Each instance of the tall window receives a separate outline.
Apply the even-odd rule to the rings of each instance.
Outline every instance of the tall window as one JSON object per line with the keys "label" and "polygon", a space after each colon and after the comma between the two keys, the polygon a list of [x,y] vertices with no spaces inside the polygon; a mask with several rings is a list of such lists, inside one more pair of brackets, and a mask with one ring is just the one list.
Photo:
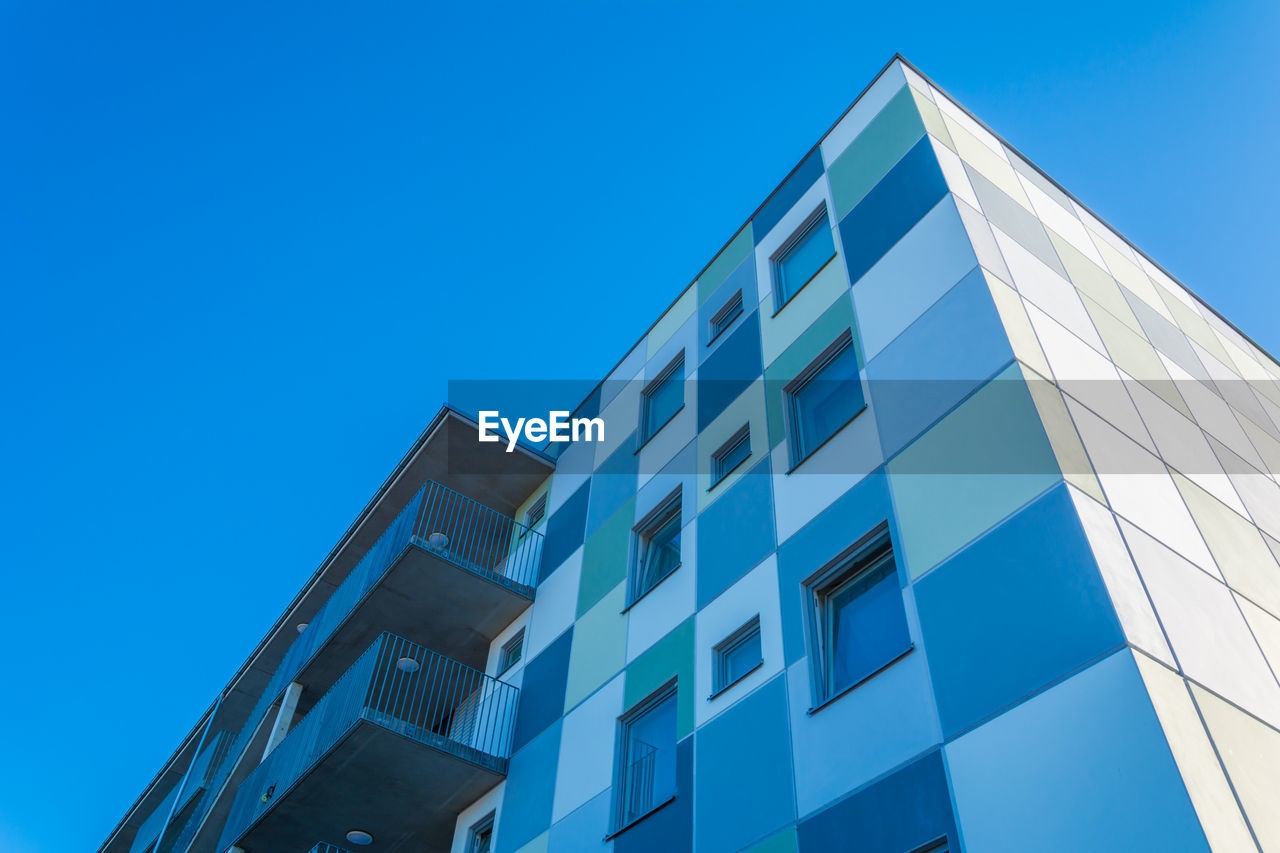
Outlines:
{"label": "tall window", "polygon": [[621,737],[615,786],[615,829],[621,829],[669,800],[676,792],[676,685],[672,683],[638,706],[620,720]]}
{"label": "tall window", "polygon": [[798,230],[775,254],[772,259],[775,288],[774,312],[780,311],[835,255],[834,242],[825,205],[807,219]]}
{"label": "tall window", "polygon": [[799,376],[784,388],[792,466],[798,464],[837,432],[864,408],[864,398],[851,331],[846,331]]}
{"label": "tall window", "polygon": [[641,426],[641,443],[647,441],[661,429],[684,406],[684,356],[683,352],[643,390]]}
{"label": "tall window", "polygon": [[633,568],[628,599],[628,603],[632,603],[640,598],[681,565],[681,523],[682,517],[681,494],[678,488],[644,518],[634,529],[635,543]]}
{"label": "tall window", "polygon": [[882,527],[809,582],[813,611],[813,630],[816,694],[819,703],[858,683],[900,657],[911,648],[902,595],[897,576],[892,546],[886,529]]}
{"label": "tall window", "polygon": [[490,814],[470,828],[468,835],[468,841],[465,853],[491,853],[494,818],[494,813]]}

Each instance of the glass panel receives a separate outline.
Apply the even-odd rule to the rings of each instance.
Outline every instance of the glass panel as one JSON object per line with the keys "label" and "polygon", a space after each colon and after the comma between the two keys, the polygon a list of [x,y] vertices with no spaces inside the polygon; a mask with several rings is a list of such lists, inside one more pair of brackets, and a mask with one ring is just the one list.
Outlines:
{"label": "glass panel", "polygon": [[800,460],[832,436],[863,408],[863,396],[854,347],[849,343],[812,378],[792,394],[797,444],[795,459]]}
{"label": "glass panel", "polygon": [[671,516],[664,521],[649,537],[644,543],[641,564],[634,597],[639,597],[680,565],[680,546],[681,514],[678,506]]}
{"label": "glass panel", "polygon": [[833,694],[863,679],[901,654],[909,645],[904,606],[891,554],[884,554],[870,567],[835,589],[827,596],[826,607],[828,626],[828,672],[829,693]]}
{"label": "glass panel", "polygon": [[711,321],[711,338],[713,339],[726,330],[743,311],[742,292],[738,291],[713,317]]}
{"label": "glass panel", "polygon": [[674,692],[660,701],[641,716],[634,719],[627,726],[623,783],[619,814],[619,823],[626,823],[641,816],[670,797],[675,791],[676,700]]}
{"label": "glass panel", "polygon": [[657,385],[647,391],[645,396],[644,441],[653,436],[683,405],[683,386],[684,366],[682,361],[670,374]]}
{"label": "glass panel", "polygon": [[821,269],[834,254],[834,243],[828,220],[824,216],[777,262],[778,298],[775,310],[783,305]]}
{"label": "glass panel", "polygon": [[713,477],[717,482],[749,457],[751,452],[749,432],[735,439],[728,445],[716,453]]}
{"label": "glass panel", "polygon": [[732,684],[749,672],[762,662],[762,649],[758,625],[754,630],[745,635],[730,648],[726,649],[723,654],[723,678],[722,687]]}

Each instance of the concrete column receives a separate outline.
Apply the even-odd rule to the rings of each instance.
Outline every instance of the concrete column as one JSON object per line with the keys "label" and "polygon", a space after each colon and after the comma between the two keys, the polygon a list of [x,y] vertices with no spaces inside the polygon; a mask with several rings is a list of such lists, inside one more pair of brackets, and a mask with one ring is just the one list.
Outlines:
{"label": "concrete column", "polygon": [[301,684],[292,681],[285,691],[263,754],[263,760],[284,739],[291,727],[297,703],[303,688]]}

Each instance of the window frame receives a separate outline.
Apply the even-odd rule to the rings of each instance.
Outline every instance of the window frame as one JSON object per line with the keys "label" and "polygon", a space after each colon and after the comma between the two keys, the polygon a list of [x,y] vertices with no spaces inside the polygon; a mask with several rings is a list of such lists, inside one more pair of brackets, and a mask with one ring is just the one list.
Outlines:
{"label": "window frame", "polygon": [[[549,491],[544,491],[530,506],[524,516],[522,536],[529,532],[546,517],[546,510],[548,501]],[[535,510],[539,510],[536,518],[531,518]]]}
{"label": "window frame", "polygon": [[[712,650],[712,673],[713,689],[708,699],[713,699],[739,683],[762,666],[764,654],[759,613],[749,620],[715,645]],[[730,681],[727,663],[729,654],[743,646],[753,637],[760,643],[760,660]]]}
{"label": "window frame", "polygon": [[[523,652],[526,629],[522,626],[505,642],[500,647],[495,676],[500,677],[522,661],[523,657]],[[510,656],[512,648],[515,650],[515,657]]]}
{"label": "window frame", "polygon": [[491,811],[484,817],[474,823],[469,827],[466,845],[465,849],[466,853],[476,853],[481,849],[478,845],[482,833],[488,833],[489,851],[492,853],[492,844],[497,812]]}
{"label": "window frame", "polygon": [[844,330],[799,374],[782,388],[783,400],[784,430],[787,438],[790,464],[788,475],[838,434],[866,409],[866,396],[861,387],[861,370],[853,381],[859,385],[860,404],[848,418],[823,439],[810,448],[802,445],[801,425],[803,421],[798,406],[799,394],[814,381],[841,355],[850,350],[856,354],[853,343],[852,328]]}
{"label": "window frame", "polygon": [[674,566],[657,578],[643,591],[638,591],[638,586],[643,574],[650,544],[654,536],[663,530],[673,518],[678,522],[677,536],[683,531],[683,512],[682,487],[678,487],[665,497],[638,522],[632,528],[632,542],[628,570],[626,603],[622,612],[629,609],[677,571],[682,566],[682,561],[677,561]]}
{"label": "window frame", "polygon": [[[718,449],[711,454],[711,480],[708,491],[719,485],[723,480],[740,467],[750,460],[752,455],[751,444],[750,423],[748,422],[727,439]],[[722,469],[723,459],[730,452],[737,449],[744,444],[747,448],[747,455],[729,467]]]}
{"label": "window frame", "polygon": [[685,353],[683,348],[678,355],[652,379],[644,387],[641,392],[640,431],[640,439],[637,444],[637,453],[685,408],[683,388],[681,388],[680,405],[674,409],[666,419],[652,427],[649,433],[650,408],[652,400],[659,388],[672,379],[677,371],[683,371],[685,364]]}
{"label": "window frame", "polygon": [[706,346],[710,346],[724,334],[744,312],[744,299],[742,289],[738,289],[709,319],[709,338]]}
{"label": "window frame", "polygon": [[[618,718],[613,777],[613,789],[609,830],[604,840],[609,840],[653,814],[678,797],[678,760],[674,754],[674,747],[679,744],[678,721],[678,679],[673,677]],[[627,788],[623,774],[628,771],[632,763],[629,746],[631,726],[668,700],[676,703],[677,729],[673,743],[673,758],[677,763],[671,792],[660,799],[656,797],[647,810],[624,820],[624,800]]]}
{"label": "window frame", "polygon": [[[835,247],[835,230],[831,224],[825,199],[773,253],[769,260],[773,288],[774,316],[781,312],[798,294],[824,270],[839,253]],[[783,278],[781,274],[785,261],[815,230],[822,223],[826,224],[832,239],[832,253],[814,271],[809,277],[784,298],[782,292]]]}
{"label": "window frame", "polygon": [[[901,597],[897,551],[890,533],[888,522],[884,520],[803,582],[806,602],[806,622],[813,705],[809,710],[810,715],[850,691],[860,686],[900,660],[914,649],[908,623],[905,646],[870,671],[848,684],[836,687],[832,683],[831,671],[833,663],[831,644],[830,599],[833,594],[878,567],[886,552],[892,563],[894,577]],[[902,603],[904,624],[906,620],[904,599]]]}

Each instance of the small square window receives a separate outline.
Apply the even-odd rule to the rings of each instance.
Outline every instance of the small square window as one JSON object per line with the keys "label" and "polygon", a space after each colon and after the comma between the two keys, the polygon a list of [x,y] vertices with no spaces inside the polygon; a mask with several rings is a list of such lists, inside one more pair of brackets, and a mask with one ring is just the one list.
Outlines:
{"label": "small square window", "polygon": [[504,673],[520,661],[522,654],[525,629],[521,628],[507,642],[503,644],[499,652],[498,669],[498,676]]}
{"label": "small square window", "polygon": [[792,467],[797,465],[836,433],[864,408],[865,402],[851,332],[846,331],[798,377],[784,388]]}
{"label": "small square window", "polygon": [[665,803],[675,795],[676,767],[676,685],[672,682],[620,720],[620,745],[615,783],[614,830],[619,831]]}
{"label": "small square window", "polygon": [[731,326],[735,319],[743,313],[743,298],[742,291],[738,289],[729,299],[710,319],[710,334],[708,344],[715,341],[719,336]]}
{"label": "small square window", "polygon": [[757,616],[719,643],[713,650],[713,696],[725,690],[762,664],[762,650],[759,621]]}
{"label": "small square window", "polygon": [[680,492],[678,488],[634,528],[635,540],[633,568],[628,598],[628,606],[643,596],[680,566],[682,513]]}
{"label": "small square window", "polygon": [[750,433],[749,424],[746,424],[711,455],[711,486],[716,485],[735,469],[749,458],[751,454]]}
{"label": "small square window", "polygon": [[646,442],[653,436],[684,407],[684,356],[683,352],[643,390],[641,426],[641,443]]}
{"label": "small square window", "polygon": [[775,288],[774,313],[780,311],[835,255],[834,242],[825,205],[812,214],[772,258]]}
{"label": "small square window", "polygon": [[468,833],[468,839],[465,853],[491,853],[494,821],[494,814],[490,813],[489,815],[471,827]]}
{"label": "small square window", "polygon": [[529,508],[525,513],[524,522],[526,530],[534,527],[545,515],[547,503],[547,494],[545,491]]}
{"label": "small square window", "polygon": [[816,700],[820,704],[877,672],[910,650],[911,644],[892,546],[886,529],[882,526],[808,583],[813,611],[811,640],[814,646]]}

